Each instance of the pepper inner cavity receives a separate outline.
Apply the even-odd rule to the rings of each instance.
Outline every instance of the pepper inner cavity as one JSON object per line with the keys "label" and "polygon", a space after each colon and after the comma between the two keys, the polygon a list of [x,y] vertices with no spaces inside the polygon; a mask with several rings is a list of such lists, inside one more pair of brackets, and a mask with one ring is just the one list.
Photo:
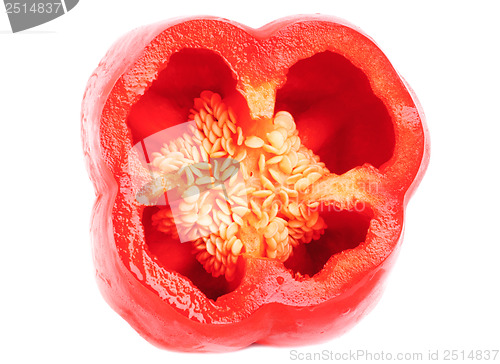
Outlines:
{"label": "pepper inner cavity", "polygon": [[[193,245],[193,253],[206,270],[215,277],[223,275],[229,281],[234,279],[238,260],[242,254],[272,259],[284,262],[293,254],[294,247],[319,239],[326,229],[326,225],[318,210],[319,202],[303,203],[303,197],[310,192],[316,182],[330,172],[314,153],[302,144],[292,114],[281,110],[270,120],[259,120],[250,126],[238,124],[236,113],[224,103],[219,94],[209,91],[203,91],[190,111],[188,131],[179,137],[164,144],[160,151],[152,153],[150,167],[153,174],[157,176],[169,175],[180,182],[179,194],[173,203],[169,197],[169,205],[160,207],[159,211],[152,216],[152,224],[157,230]],[[170,188],[164,182],[155,187],[162,193]]]}

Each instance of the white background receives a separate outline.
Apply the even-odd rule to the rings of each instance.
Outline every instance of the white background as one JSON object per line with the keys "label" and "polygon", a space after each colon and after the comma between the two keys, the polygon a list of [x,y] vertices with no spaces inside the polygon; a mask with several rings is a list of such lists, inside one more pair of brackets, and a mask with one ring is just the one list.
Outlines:
{"label": "white background", "polygon": [[422,184],[408,206],[405,239],[398,261],[389,278],[385,293],[376,308],[354,328],[342,337],[320,345],[297,348],[301,353],[328,350],[342,353],[360,349],[379,353],[418,352],[452,349],[500,349],[499,269],[500,243],[499,183],[500,129],[499,13],[492,2],[474,2],[330,1],[159,1],[111,1],[83,0],[67,15],[23,33],[12,34],[3,7],[0,14],[0,131],[1,184],[0,313],[0,363],[172,363],[209,362],[226,363],[245,360],[291,361],[290,350],[258,346],[227,354],[181,354],[157,349],[143,339],[103,301],[96,287],[90,249],[89,224],[94,192],[85,170],[80,139],[80,105],[86,81],[110,45],[122,34],[136,27],[172,17],[203,14],[222,16],[255,27],[284,16],[300,13],[323,13],[341,17],[360,27],[375,40],[417,93],[426,113],[432,141],[431,163]]}

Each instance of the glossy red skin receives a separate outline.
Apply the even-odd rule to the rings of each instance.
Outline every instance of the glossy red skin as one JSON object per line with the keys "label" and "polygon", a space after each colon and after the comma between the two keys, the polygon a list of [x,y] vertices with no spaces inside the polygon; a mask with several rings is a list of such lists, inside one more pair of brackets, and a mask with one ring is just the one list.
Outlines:
{"label": "glossy red skin", "polygon": [[[322,341],[343,333],[359,320],[375,303],[380,294],[383,282],[395,258],[402,236],[404,210],[410,196],[422,178],[429,160],[429,142],[422,111],[414,95],[373,41],[359,30],[339,19],[315,15],[284,18],[256,30],[225,19],[207,17],[173,20],[134,30],[113,45],[89,80],[82,105],[82,130],[85,155],[90,176],[95,186],[97,196],[91,226],[93,253],[99,287],[107,302],[145,338],[159,347],[182,351],[228,351],[245,347],[255,342],[279,346],[302,345]],[[369,201],[374,214],[365,242],[356,248],[332,256],[321,272],[311,278],[299,281],[279,262],[263,259],[247,258],[244,278],[237,289],[214,301],[208,299],[184,277],[161,266],[145,247],[139,207],[135,203],[133,192],[127,187],[133,182],[127,172],[133,167],[123,159],[132,145],[125,121],[131,106],[137,101],[154,79],[163,62],[179,49],[195,46],[213,50],[222,55],[238,77],[237,89],[246,98],[250,88],[271,81],[277,89],[285,78],[286,71],[297,61],[327,49],[343,55],[368,76],[374,93],[384,102],[393,120],[396,142],[393,157],[378,170],[363,165],[342,175],[351,180],[375,179],[384,183],[385,189]]]}

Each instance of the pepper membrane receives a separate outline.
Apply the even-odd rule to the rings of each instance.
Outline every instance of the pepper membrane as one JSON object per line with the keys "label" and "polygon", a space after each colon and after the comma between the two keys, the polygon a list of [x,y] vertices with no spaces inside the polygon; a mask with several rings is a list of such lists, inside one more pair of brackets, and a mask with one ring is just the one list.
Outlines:
{"label": "pepper membrane", "polygon": [[224,19],[204,17],[170,21],[139,29],[115,43],[89,81],[82,106],[82,132],[89,171],[97,192],[92,224],[93,249],[99,287],[107,301],[142,335],[158,346],[182,351],[221,351],[242,348],[254,342],[275,345],[297,345],[325,340],[346,330],[373,306],[400,244],[406,203],[423,175],[429,156],[428,138],[420,107],[411,91],[373,41],[344,21],[324,16],[301,16],[279,20],[256,30]]}

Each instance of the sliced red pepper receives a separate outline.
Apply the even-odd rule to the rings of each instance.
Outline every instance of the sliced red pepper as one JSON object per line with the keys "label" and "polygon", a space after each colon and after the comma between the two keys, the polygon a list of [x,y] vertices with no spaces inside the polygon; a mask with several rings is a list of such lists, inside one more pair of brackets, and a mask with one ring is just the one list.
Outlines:
{"label": "sliced red pepper", "polygon": [[220,18],[196,18],[170,21],[141,28],[120,39],[110,50],[88,82],[82,109],[82,127],[85,155],[97,195],[92,222],[93,251],[99,287],[106,300],[145,338],[161,347],[185,351],[221,351],[242,348],[256,342],[273,345],[300,345],[320,341],[345,332],[373,306],[401,241],[405,205],[425,172],[429,156],[429,141],[420,106],[410,88],[371,39],[343,21],[325,16],[303,16],[281,19],[256,30]]}

